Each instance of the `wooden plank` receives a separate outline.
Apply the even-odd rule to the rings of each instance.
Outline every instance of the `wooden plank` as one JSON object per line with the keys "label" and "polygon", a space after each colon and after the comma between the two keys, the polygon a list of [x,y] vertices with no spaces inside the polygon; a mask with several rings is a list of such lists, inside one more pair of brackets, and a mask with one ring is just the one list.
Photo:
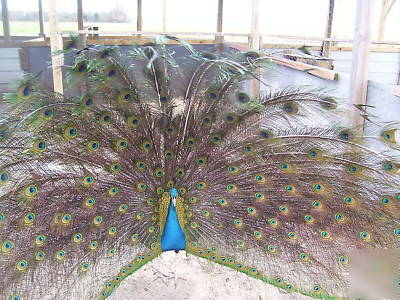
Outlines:
{"label": "wooden plank", "polygon": [[[112,36],[127,36],[140,34],[141,35],[160,35],[164,34],[171,35],[199,36],[221,36],[244,37],[252,37],[248,34],[238,33],[212,32],[170,32],[148,31],[109,31],[83,30],[78,33],[83,33],[98,34]],[[299,36],[284,35],[262,34],[258,35],[267,41],[270,39],[276,40],[276,43],[279,43],[279,40],[290,41],[299,41],[299,44],[304,45],[305,42],[318,42],[329,41],[334,42],[353,43],[353,39],[324,38],[319,37]],[[400,46],[400,41],[377,41],[375,40],[370,43],[380,45],[396,45]],[[339,48],[350,48],[348,47],[336,47]],[[269,43],[273,43],[270,40]]]}
{"label": "wooden plank", "polygon": [[23,74],[22,70],[18,71],[14,70],[16,71],[0,71],[0,84],[9,84],[14,82],[15,81],[20,80]]}
{"label": "wooden plank", "polygon": [[[150,36],[139,39],[135,37],[129,36],[101,36],[95,40],[88,37],[88,44],[93,45],[131,45],[133,42],[142,43],[145,39],[147,43],[155,39]],[[0,48],[32,47],[42,47],[50,45],[48,38],[44,39],[42,38],[27,40],[25,41],[21,40],[19,41],[13,38],[13,42],[0,42]],[[283,42],[275,43],[268,42],[263,44],[263,48],[274,49],[296,49],[304,45],[304,43],[296,43],[284,44]],[[387,47],[383,48],[375,47],[370,47],[370,53],[400,53],[400,48]],[[189,36],[186,40],[191,43],[197,45],[203,44],[212,45],[216,42],[214,39],[195,38]],[[332,46],[331,50],[332,53],[351,52],[353,48],[349,46],[343,47]],[[321,51],[321,46],[313,46],[308,49],[315,51]],[[249,43],[238,42],[233,44],[244,45],[247,51]],[[166,33],[158,33],[162,35]]]}
{"label": "wooden plank", "polygon": [[[326,28],[326,32],[325,37],[327,38],[331,38],[332,32],[333,16],[334,12],[334,8],[335,0],[329,0],[329,6],[327,23]],[[321,55],[325,57],[330,57],[331,48],[332,42],[328,41],[324,41],[322,44],[322,48]]]}
{"label": "wooden plank", "polygon": [[11,41],[10,31],[9,16],[8,8],[7,4],[7,0],[1,0],[2,8],[2,18],[3,28],[4,40],[7,42]]}
{"label": "wooden plank", "polygon": [[39,29],[40,27],[39,37],[43,37],[45,36],[44,27],[44,22],[43,5],[42,0],[38,0],[38,5],[39,23]]}
{"label": "wooden plank", "polygon": [[[368,71],[369,59],[369,50],[371,45],[372,27],[372,13],[374,0],[357,0],[356,19],[352,57],[352,67],[350,85],[350,90],[349,94],[351,103],[355,105],[363,105],[367,104]],[[364,119],[360,115],[360,111],[356,109],[353,120],[353,126],[362,127],[364,123]]]}
{"label": "wooden plank", "polygon": [[[224,36],[235,36],[248,37],[248,34],[228,33],[207,32],[203,33],[193,32],[145,32],[143,31],[139,33],[148,36],[143,38],[148,42],[152,36],[168,34],[177,36],[181,35],[188,36],[184,39],[190,40],[194,44],[214,44],[216,40],[203,37],[205,36],[214,36],[220,34]],[[101,33],[102,34],[97,41],[91,40],[91,45],[109,44],[108,45],[116,44],[118,38],[118,43],[121,42],[121,45],[130,45],[134,41],[140,42],[136,36],[137,31],[121,32],[96,31],[95,33]],[[49,46],[49,39],[37,38],[29,36],[14,36],[12,42],[0,42],[0,47],[7,48],[12,48],[24,46]],[[294,42],[288,43],[284,42],[291,40],[294,36],[280,36],[283,41],[272,41],[268,40],[263,43],[263,48],[280,49],[295,49],[304,45],[304,41],[299,38],[294,39],[299,41],[298,43]],[[370,48],[370,52],[395,53],[400,53],[400,47],[374,47],[376,46]],[[342,51],[343,52],[352,51],[352,46],[332,46],[331,50],[334,52]],[[400,42],[382,41],[372,41],[372,44],[391,45],[400,45]],[[315,45],[310,47],[310,50],[317,51],[321,51],[321,46]],[[79,31],[76,33],[88,33],[93,31],[84,30],[83,31]],[[331,38],[330,41],[343,41],[343,40]],[[316,38],[316,41],[322,41],[325,39]],[[268,37],[272,35],[261,35],[261,37]],[[236,44],[244,44],[248,46],[248,43],[239,43]],[[352,40],[345,40],[347,42],[352,42]],[[306,39],[311,37],[305,37]]]}
{"label": "wooden plank", "polygon": [[259,18],[260,4],[259,0],[252,0],[251,13],[251,40],[250,49],[252,50],[256,50],[260,49],[260,39]]}
{"label": "wooden plank", "polygon": [[300,62],[294,61],[288,59],[277,57],[272,57],[272,61],[280,65],[281,65],[294,69],[299,70],[318,77],[321,78],[329,80],[338,80],[339,78],[339,73],[329,69],[323,68],[316,66]]}
{"label": "wooden plank", "polygon": [[0,58],[1,66],[1,71],[5,71],[7,72],[12,71],[16,71],[21,70],[19,58],[5,59]]}
{"label": "wooden plank", "polygon": [[61,67],[63,64],[63,54],[54,55],[54,51],[58,51],[63,49],[63,43],[61,34],[59,33],[57,13],[57,0],[53,0],[51,1],[47,1],[48,5],[49,24],[50,32],[50,43],[52,55],[52,65],[53,77],[54,91],[58,93],[63,94],[63,84],[62,71]]}
{"label": "wooden plank", "polygon": [[[141,32],[142,30],[142,0],[137,0],[137,29],[136,27],[137,32]],[[141,36],[141,34],[137,34],[138,38],[142,37]]]}
{"label": "wooden plank", "polygon": [[0,48],[0,59],[19,59],[18,48]]}
{"label": "wooden plank", "polygon": [[[223,0],[218,0],[218,6],[217,23],[217,27],[216,31],[220,33],[222,33],[223,27]],[[215,42],[218,48],[221,48],[221,44],[223,43],[223,36],[216,36],[215,38]]]}

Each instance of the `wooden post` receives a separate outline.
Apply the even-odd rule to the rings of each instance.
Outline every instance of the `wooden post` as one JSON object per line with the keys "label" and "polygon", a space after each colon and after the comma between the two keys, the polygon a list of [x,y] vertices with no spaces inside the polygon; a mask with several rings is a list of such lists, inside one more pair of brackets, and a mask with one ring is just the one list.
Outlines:
{"label": "wooden post", "polygon": [[[355,105],[359,104],[364,105],[368,102],[367,101],[368,73],[369,53],[371,42],[371,37],[372,13],[374,0],[357,0],[356,20],[352,56],[352,65],[350,85],[350,102]],[[353,120],[353,126],[363,126],[364,120],[360,115],[360,111],[356,110]]]}
{"label": "wooden post", "polygon": [[386,19],[393,6],[397,0],[382,0],[380,15],[379,27],[378,32],[378,40],[383,40],[384,38],[385,31]]}
{"label": "wooden post", "polygon": [[[335,0],[329,0],[328,20],[327,21],[325,38],[331,38],[332,30],[333,19],[334,9]],[[324,41],[322,44],[321,55],[325,57],[330,57],[330,54],[332,42],[328,41]]]}
{"label": "wooden post", "polygon": [[61,67],[63,64],[63,55],[59,54],[55,55],[54,52],[58,51],[63,49],[63,45],[62,36],[59,32],[58,26],[57,9],[57,0],[51,0],[47,1],[48,5],[49,25],[50,31],[50,43],[52,55],[52,65],[53,77],[54,91],[58,93],[63,94],[63,84],[62,71]]}
{"label": "wooden post", "polygon": [[[251,25],[251,35],[250,50],[254,50],[256,51],[260,49],[260,38],[259,23],[259,19],[260,1],[258,0],[252,0],[252,4]],[[260,83],[257,79],[252,79],[251,82],[251,93],[252,93],[254,97],[259,97],[260,93]],[[259,68],[256,72],[257,76],[261,76]]]}
{"label": "wooden post", "polygon": [[2,15],[3,29],[3,33],[5,42],[9,42],[11,39],[10,33],[9,16],[8,8],[7,4],[7,0],[1,0],[2,8]]}
{"label": "wooden post", "polygon": [[162,0],[162,31],[165,32],[167,31],[167,17],[166,4],[167,0]]}
{"label": "wooden post", "polygon": [[[142,0],[137,0],[137,31],[142,31]],[[139,39],[141,36],[142,35],[138,35]]]}
{"label": "wooden post", "polygon": [[[218,0],[218,6],[217,25],[217,30],[216,30],[218,33],[222,33],[223,25],[223,0]],[[217,51],[221,50],[221,48],[223,41],[224,37],[222,36],[216,36],[215,38],[215,42],[217,50]]]}
{"label": "wooden post", "polygon": [[259,21],[259,16],[260,4],[259,0],[252,0],[252,4],[251,25],[251,40],[250,49],[253,50],[259,50],[260,48],[260,42]]}
{"label": "wooden post", "polygon": [[[83,9],[82,0],[77,0],[77,17],[78,29],[79,31],[84,30],[83,15]],[[79,36],[79,42],[80,44],[79,46],[82,50],[86,45],[86,41],[85,34],[80,33]]]}
{"label": "wooden post", "polygon": [[38,0],[38,6],[39,20],[39,24],[40,28],[39,37],[43,37],[45,36],[44,29],[44,20],[43,7],[42,0]]}

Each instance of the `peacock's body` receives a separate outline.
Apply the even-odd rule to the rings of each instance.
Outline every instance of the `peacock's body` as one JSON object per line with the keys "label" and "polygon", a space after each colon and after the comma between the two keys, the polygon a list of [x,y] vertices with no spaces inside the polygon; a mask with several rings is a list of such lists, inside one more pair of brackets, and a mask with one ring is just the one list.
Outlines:
{"label": "peacock's body", "polygon": [[350,254],[355,249],[398,249],[400,240],[399,201],[400,193],[394,124],[384,125],[378,136],[370,138],[379,142],[381,150],[369,149],[366,138],[356,130],[339,126],[338,119],[342,110],[339,101],[317,90],[290,89],[251,95],[249,86],[259,82],[259,73],[270,65],[270,59],[253,52],[220,55],[199,53],[182,41],[186,53],[178,65],[173,50],[160,42],[132,48],[128,55],[121,55],[115,47],[105,47],[75,52],[76,58],[68,73],[68,81],[80,91],[81,97],[56,94],[42,87],[36,78],[26,76],[15,93],[6,96],[8,114],[1,123],[0,155],[0,299],[39,299],[44,296],[67,299],[106,298],[128,276],[166,250],[182,250],[237,270],[288,291],[325,299],[350,298],[349,283]]}

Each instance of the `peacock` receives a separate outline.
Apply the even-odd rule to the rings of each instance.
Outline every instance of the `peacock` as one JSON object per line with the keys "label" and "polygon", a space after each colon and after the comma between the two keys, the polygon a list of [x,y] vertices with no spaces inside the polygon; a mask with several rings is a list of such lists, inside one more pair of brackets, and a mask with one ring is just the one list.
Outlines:
{"label": "peacock", "polygon": [[[68,85],[63,94],[55,93],[40,75],[26,74],[16,85],[15,93],[4,94],[5,107],[0,125],[0,299],[105,299],[130,275],[166,251],[181,251],[233,269],[290,293],[321,299],[363,299],[365,290],[354,294],[351,287],[353,256],[358,251],[394,251],[400,247],[400,175],[399,146],[395,139],[398,125],[395,121],[377,125],[377,134],[365,136],[361,130],[346,123],[349,107],[330,92],[310,86],[300,87],[271,88],[267,80],[275,70],[271,55],[264,51],[238,52],[226,47],[217,51],[198,51],[186,41],[165,35],[143,45],[134,45],[127,51],[114,46],[96,46],[79,49],[72,41],[63,53],[72,60],[62,68]],[[400,286],[396,273],[391,280],[393,292]],[[366,107],[358,106],[365,116]]]}

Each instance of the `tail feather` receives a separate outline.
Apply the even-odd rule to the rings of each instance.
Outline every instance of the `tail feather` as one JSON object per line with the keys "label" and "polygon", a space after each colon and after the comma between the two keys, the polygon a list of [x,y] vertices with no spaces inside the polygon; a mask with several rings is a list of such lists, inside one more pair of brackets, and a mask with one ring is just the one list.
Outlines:
{"label": "tail feather", "polygon": [[[75,62],[68,69],[68,81],[72,88],[63,96],[42,88],[39,78],[26,76],[19,84],[16,93],[7,95],[9,116],[2,120],[0,146],[0,246],[0,295],[36,299],[46,295],[73,299],[109,296],[122,280],[162,253],[162,239],[171,202],[185,237],[187,252],[240,271],[285,290],[323,299],[348,298],[350,258],[353,249],[395,249],[399,247],[399,165],[395,135],[398,127],[395,123],[383,125],[376,136],[368,137],[346,126],[347,106],[338,99],[321,90],[308,87],[291,87],[275,91],[264,85],[264,72],[271,70],[270,56],[253,52],[214,54],[197,52],[185,42],[172,46],[157,42],[136,47],[124,55],[114,46],[77,51]],[[251,84],[258,81],[263,86],[261,93],[251,93]],[[179,198],[169,196],[170,189],[177,189]],[[75,95],[74,86],[81,86],[82,93]],[[177,55],[179,47],[185,48],[183,57]],[[73,55],[75,50],[70,48],[67,55]]]}

